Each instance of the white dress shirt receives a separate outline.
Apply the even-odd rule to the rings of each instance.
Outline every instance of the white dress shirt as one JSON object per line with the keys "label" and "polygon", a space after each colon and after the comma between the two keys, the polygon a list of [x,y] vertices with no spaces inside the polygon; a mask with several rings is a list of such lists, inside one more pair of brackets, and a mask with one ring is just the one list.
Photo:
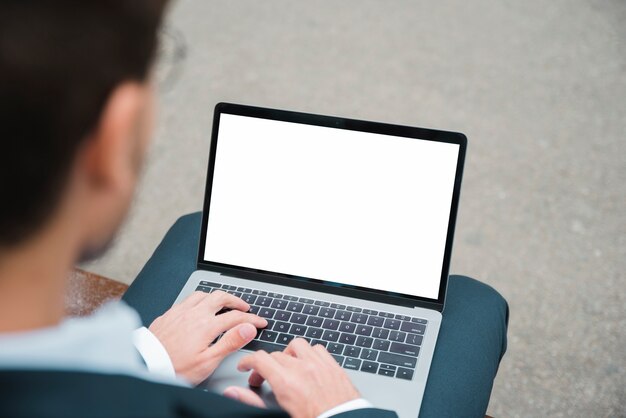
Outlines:
{"label": "white dress shirt", "polygon": [[[66,319],[58,326],[31,331],[0,334],[0,369],[35,369],[89,371],[108,374],[123,374],[163,383],[188,386],[187,382],[177,377],[167,351],[156,337],[146,328],[141,326],[140,318],[135,311],[122,302],[112,302],[105,305],[89,317]],[[370,403],[363,399],[357,399],[340,405],[322,414],[317,418],[328,418],[334,415],[351,410],[370,407]],[[137,354],[137,351],[142,355],[145,366]]]}

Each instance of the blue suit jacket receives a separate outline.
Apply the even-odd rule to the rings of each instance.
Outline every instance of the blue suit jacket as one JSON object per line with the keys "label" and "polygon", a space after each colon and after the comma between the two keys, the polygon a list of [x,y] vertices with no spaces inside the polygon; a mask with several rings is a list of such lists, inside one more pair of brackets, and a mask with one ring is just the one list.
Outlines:
{"label": "blue suit jacket", "polygon": [[[236,417],[287,417],[286,412],[279,410],[265,410],[248,406],[219,395],[200,390],[152,382],[130,376],[66,371],[0,371],[0,417],[149,417],[153,418],[178,417],[201,418]],[[352,411],[336,415],[341,418],[387,418],[398,417],[394,412],[371,408]]]}

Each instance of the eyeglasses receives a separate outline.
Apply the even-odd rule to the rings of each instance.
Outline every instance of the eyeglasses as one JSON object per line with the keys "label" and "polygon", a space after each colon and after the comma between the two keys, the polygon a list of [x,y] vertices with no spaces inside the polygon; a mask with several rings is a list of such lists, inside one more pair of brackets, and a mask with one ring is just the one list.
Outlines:
{"label": "eyeglasses", "polygon": [[154,78],[159,91],[164,92],[170,91],[182,73],[182,69],[187,53],[187,48],[184,37],[180,31],[170,27],[164,27],[159,30],[157,49],[155,56],[154,74]]}

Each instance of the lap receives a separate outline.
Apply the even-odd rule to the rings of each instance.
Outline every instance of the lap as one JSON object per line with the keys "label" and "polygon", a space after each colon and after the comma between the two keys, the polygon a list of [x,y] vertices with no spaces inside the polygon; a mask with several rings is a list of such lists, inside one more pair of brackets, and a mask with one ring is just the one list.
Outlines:
{"label": "lap", "polygon": [[[447,297],[442,324],[423,400],[420,417],[471,416],[484,416],[500,360],[506,349],[506,332],[508,317],[508,307],[506,301],[492,288],[480,282],[465,276],[451,275],[449,279]],[[180,217],[166,235],[124,296],[124,300],[138,311],[144,324],[148,325],[171,306],[190,274],[195,270],[201,219],[200,212]]]}

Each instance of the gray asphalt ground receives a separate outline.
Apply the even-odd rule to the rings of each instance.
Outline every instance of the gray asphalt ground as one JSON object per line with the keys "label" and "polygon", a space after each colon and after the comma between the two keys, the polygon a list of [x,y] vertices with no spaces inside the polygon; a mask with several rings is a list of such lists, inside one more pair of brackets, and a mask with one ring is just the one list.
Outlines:
{"label": "gray asphalt ground", "polygon": [[130,283],[176,217],[201,208],[213,107],[219,100],[460,131],[469,136],[469,146],[451,271],[472,276],[493,286],[507,298],[511,308],[509,347],[494,387],[489,413],[501,417],[626,417],[626,399],[626,87],[626,2],[616,0],[436,1],[180,1],[174,5],[169,23],[183,32],[189,49],[179,81],[161,99],[161,120],[132,214],[109,254],[87,268]]}

